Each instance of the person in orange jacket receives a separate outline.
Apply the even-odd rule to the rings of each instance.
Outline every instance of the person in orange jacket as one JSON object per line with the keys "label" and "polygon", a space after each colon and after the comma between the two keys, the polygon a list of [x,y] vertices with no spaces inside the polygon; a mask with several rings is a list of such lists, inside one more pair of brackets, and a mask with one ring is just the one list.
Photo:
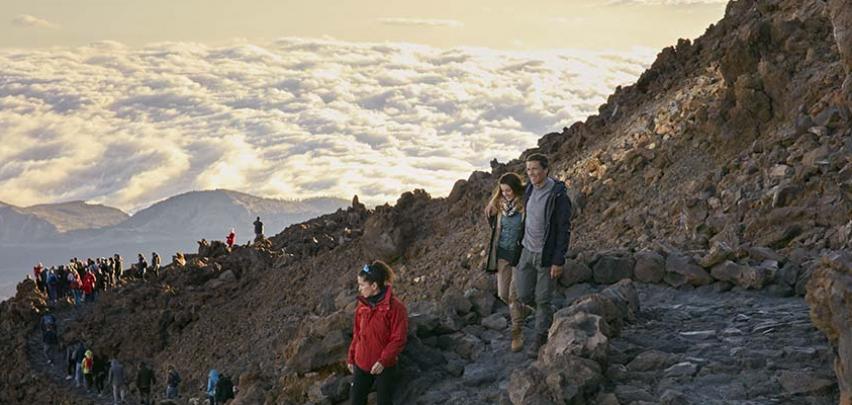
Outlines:
{"label": "person in orange jacket", "polygon": [[391,405],[396,365],[400,354],[404,348],[407,341],[408,327],[408,315],[404,304],[393,295],[391,286],[394,276],[393,270],[384,262],[375,261],[371,264],[365,265],[357,277],[359,292],[353,328],[353,337],[349,348],[347,361],[349,370],[354,374],[353,384],[350,393],[351,405],[365,405],[371,388],[375,381],[378,405]]}

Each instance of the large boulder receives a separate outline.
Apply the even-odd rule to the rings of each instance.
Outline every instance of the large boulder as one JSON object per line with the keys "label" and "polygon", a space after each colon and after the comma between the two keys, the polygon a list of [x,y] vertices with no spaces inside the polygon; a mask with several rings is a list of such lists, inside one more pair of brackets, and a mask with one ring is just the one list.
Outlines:
{"label": "large boulder", "polygon": [[286,368],[290,371],[301,374],[322,369],[331,366],[341,364],[346,358],[350,341],[350,338],[341,330],[333,331],[324,336],[315,336],[313,335],[301,338],[294,342],[294,349],[293,354],[286,363]]}
{"label": "large boulder", "polygon": [[715,266],[711,270],[712,277],[718,280],[734,284],[744,288],[756,289],[760,289],[772,281],[775,272],[768,266],[760,266],[756,267],[739,264],[730,261],[726,261]]}
{"label": "large boulder", "polygon": [[688,284],[695,287],[710,284],[713,280],[711,276],[702,267],[695,263],[691,257],[675,253],[668,256],[666,262],[666,273],[663,279],[668,284],[677,288]]}
{"label": "large boulder", "polygon": [[602,317],[584,312],[579,312],[567,317],[556,318],[550,328],[547,342],[539,352],[539,358],[546,364],[558,363],[561,356],[578,356],[594,360],[602,364],[606,364],[606,360],[608,344],[608,326]]}
{"label": "large boulder", "polygon": [[620,331],[623,325],[623,321],[620,316],[621,312],[616,304],[611,300],[598,293],[586,296],[568,307],[561,309],[554,314],[554,319],[565,318],[571,317],[579,313],[584,313],[593,314],[603,318],[610,327],[609,329],[604,331],[610,337],[617,335]]}
{"label": "large boulder", "polygon": [[611,284],[619,281],[623,279],[632,279],[634,262],[632,258],[628,256],[604,255],[597,260],[593,267],[593,277],[595,282],[602,284]]}
{"label": "large boulder", "polygon": [[591,399],[595,397],[596,392],[603,381],[599,364],[594,361],[580,357],[570,355],[561,357],[559,364],[546,365],[536,362],[526,369],[513,372],[507,388],[510,400],[513,405],[545,405],[558,404],[579,405],[588,404]]}
{"label": "large boulder", "polygon": [[392,207],[388,205],[377,207],[364,224],[364,233],[362,239],[370,255],[390,262],[403,255],[414,240],[414,238],[429,227],[418,226],[425,206],[431,198],[424,190],[417,189],[413,192],[406,192],[399,198],[396,205]]}
{"label": "large boulder", "polygon": [[646,283],[658,283],[662,281],[665,274],[665,259],[658,253],[651,251],[645,251],[637,253],[634,257],[635,261],[634,274],[635,280]]}
{"label": "large boulder", "polygon": [[589,281],[593,278],[592,270],[582,262],[571,259],[567,259],[563,267],[563,271],[558,281],[561,286],[570,287],[576,284],[584,283]]}
{"label": "large boulder", "polygon": [[811,276],[807,284],[807,291],[806,300],[810,307],[810,316],[815,326],[821,331],[827,335],[829,341],[835,349],[837,354],[834,366],[841,394],[840,403],[844,405],[852,404],[852,255],[847,251],[822,258],[820,264]]}

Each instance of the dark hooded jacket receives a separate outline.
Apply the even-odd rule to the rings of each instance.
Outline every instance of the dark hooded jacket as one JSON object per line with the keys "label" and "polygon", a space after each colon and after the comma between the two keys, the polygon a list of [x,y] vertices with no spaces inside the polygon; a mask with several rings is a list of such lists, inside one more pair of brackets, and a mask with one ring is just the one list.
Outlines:
{"label": "dark hooded jacket", "polygon": [[[543,249],[541,267],[547,267],[554,265],[560,266],[564,265],[570,241],[571,227],[572,205],[567,193],[567,188],[564,182],[554,179],[554,183],[545,205],[545,241]],[[527,204],[533,190],[533,183],[528,183],[524,195],[524,208],[527,213]]]}

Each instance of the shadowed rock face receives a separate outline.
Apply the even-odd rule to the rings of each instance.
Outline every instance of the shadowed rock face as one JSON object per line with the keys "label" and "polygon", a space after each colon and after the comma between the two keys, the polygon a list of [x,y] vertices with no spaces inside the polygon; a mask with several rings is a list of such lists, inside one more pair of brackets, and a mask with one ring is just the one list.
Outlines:
{"label": "shadowed rock face", "polygon": [[815,326],[825,333],[837,352],[834,367],[841,392],[841,404],[845,405],[852,404],[852,255],[846,252],[828,256],[823,258],[819,268],[815,271],[808,282],[806,299],[810,307],[811,318]]}
{"label": "shadowed rock face", "polygon": [[847,75],[842,87],[845,101],[848,110],[852,112],[852,0],[830,0],[829,5],[831,18],[834,29],[834,36],[836,40],[838,49],[843,59],[846,69]]}

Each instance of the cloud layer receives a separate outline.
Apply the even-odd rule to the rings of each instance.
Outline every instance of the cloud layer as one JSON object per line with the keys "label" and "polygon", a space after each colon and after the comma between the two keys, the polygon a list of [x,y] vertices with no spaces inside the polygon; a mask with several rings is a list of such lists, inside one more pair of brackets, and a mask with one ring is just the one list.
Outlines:
{"label": "cloud layer", "polygon": [[403,18],[382,18],[377,21],[385,25],[413,26],[422,27],[440,27],[461,28],[464,24],[458,20],[438,19]]}
{"label": "cloud layer", "polygon": [[58,29],[59,26],[47,20],[30,15],[23,14],[19,15],[12,19],[12,23],[17,26],[24,27],[33,28],[54,29]]}
{"label": "cloud layer", "polygon": [[401,192],[422,187],[435,195],[447,195],[455,179],[467,177],[471,170],[487,168],[491,159],[509,160],[533,145],[544,132],[553,131],[595,112],[615,86],[634,81],[655,54],[647,50],[601,53],[564,50],[547,52],[510,52],[471,48],[440,49],[408,44],[371,44],[287,38],[262,46],[247,44],[213,47],[190,43],[162,43],[135,50],[114,42],[101,42],[87,47],[43,50],[0,50],[0,190],[0,201],[20,205],[80,199],[133,211],[168,196],[195,189],[230,188],[266,197],[295,198],[358,195],[369,204],[395,200]]}

